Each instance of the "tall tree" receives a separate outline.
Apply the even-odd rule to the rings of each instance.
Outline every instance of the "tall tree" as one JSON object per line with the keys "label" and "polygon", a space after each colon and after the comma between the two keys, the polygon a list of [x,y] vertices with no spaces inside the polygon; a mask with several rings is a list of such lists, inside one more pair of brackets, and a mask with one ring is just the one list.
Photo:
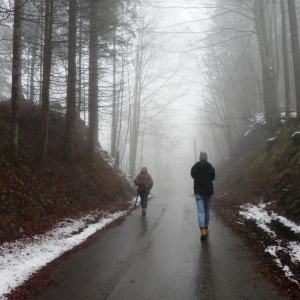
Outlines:
{"label": "tall tree", "polygon": [[98,6],[96,1],[90,0],[90,17],[89,40],[89,103],[88,107],[89,115],[89,125],[88,142],[88,146],[87,153],[90,160],[94,162],[94,157],[96,145],[98,141],[98,36],[97,25],[98,17],[97,19]]}
{"label": "tall tree", "polygon": [[292,49],[293,61],[294,73],[294,77],[296,93],[296,99],[297,117],[297,121],[300,122],[300,83],[299,85],[300,79],[300,60],[299,39],[298,35],[297,18],[295,0],[289,0],[287,1],[288,5],[288,9],[290,28],[291,39]]}
{"label": "tall tree", "polygon": [[271,135],[275,133],[279,124],[280,120],[280,113],[278,99],[278,74],[276,70],[274,54],[272,50],[271,37],[268,33],[268,24],[270,28],[273,23],[267,24],[267,19],[264,10],[267,4],[263,0],[254,1],[254,13],[255,19],[257,26],[256,30],[258,41],[259,47],[259,51],[261,60],[263,84],[263,101],[265,109],[265,116],[268,133]]}
{"label": "tall tree", "polygon": [[78,84],[77,91],[78,89],[77,96],[77,111],[76,109],[77,115],[77,120],[81,119],[80,118],[80,114],[82,110],[83,103],[82,102],[82,82],[83,78],[82,73],[82,68],[83,60],[82,62],[83,54],[82,52],[83,48],[83,18],[81,14],[80,13],[79,24],[79,34],[78,53]]}
{"label": "tall tree", "polygon": [[73,160],[74,154],[75,132],[75,123],[76,93],[76,7],[77,5],[76,0],[69,0],[69,19],[68,42],[68,66],[67,89],[67,104],[66,113],[65,128],[63,142],[63,158],[66,160]]}
{"label": "tall tree", "polygon": [[52,43],[53,21],[53,0],[46,0],[45,5],[45,21],[44,44],[43,67],[42,96],[41,94],[42,101],[42,125],[41,144],[41,148],[40,159],[43,163],[46,153],[48,140],[49,116],[49,101],[50,83],[52,60]]}
{"label": "tall tree", "polygon": [[111,155],[114,159],[116,157],[116,153],[117,131],[117,112],[116,85],[116,26],[114,26],[113,35],[113,88],[112,107],[112,119],[111,138]]}
{"label": "tall tree", "polygon": [[133,179],[135,175],[135,170],[137,151],[139,134],[140,120],[140,113],[141,109],[140,108],[142,88],[142,76],[143,54],[144,49],[143,44],[143,32],[140,32],[137,50],[136,54],[135,79],[135,83],[133,100],[131,116],[132,116],[130,134],[130,175]]}
{"label": "tall tree", "polygon": [[283,59],[284,73],[285,85],[284,83],[285,91],[285,118],[286,124],[290,124],[290,103],[291,99],[290,90],[290,83],[289,68],[288,55],[288,51],[287,44],[288,46],[287,37],[287,29],[286,20],[285,7],[284,0],[280,0],[281,15],[282,33],[282,41]]}
{"label": "tall tree", "polygon": [[11,102],[11,133],[10,148],[11,160],[16,161],[18,157],[18,123],[18,105],[20,98],[20,93],[19,91],[20,87],[19,83],[20,79],[20,50],[21,28],[21,12],[22,0],[15,0],[14,9],[14,17],[13,40],[13,50],[12,73],[12,79]]}
{"label": "tall tree", "polygon": [[38,38],[40,29],[40,25],[36,23],[34,23],[33,36],[34,34],[34,40],[31,46],[31,53],[30,72],[30,88],[29,101],[33,103],[34,99],[35,89],[34,81],[36,66],[36,62],[37,52],[38,48],[37,43]]}

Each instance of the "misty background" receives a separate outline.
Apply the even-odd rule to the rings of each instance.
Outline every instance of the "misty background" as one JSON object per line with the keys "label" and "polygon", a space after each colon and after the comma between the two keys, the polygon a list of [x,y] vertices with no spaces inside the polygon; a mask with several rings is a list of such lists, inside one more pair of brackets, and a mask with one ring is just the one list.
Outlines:
{"label": "misty background", "polygon": [[[93,150],[101,148],[109,153],[117,165],[133,179],[143,166],[147,167],[154,180],[153,193],[158,195],[171,194],[193,194],[190,170],[202,151],[207,151],[209,162],[216,166],[230,156],[234,156],[237,143],[246,133],[253,117],[259,113],[264,113],[267,139],[275,135],[277,122],[288,122],[292,111],[296,109],[297,97],[292,46],[293,36],[290,32],[289,14],[292,10],[285,1],[265,0],[244,1],[240,0],[128,1],[115,0],[87,1],[76,0],[14,1],[0,0],[0,63],[0,101],[14,100],[12,89],[11,63],[16,61],[13,51],[16,11],[20,21],[19,58],[18,101],[27,101],[65,113],[73,127],[84,132]],[[45,71],[50,66],[48,96],[43,94],[47,87]],[[74,61],[74,79],[70,78],[72,56]],[[71,119],[67,112],[71,112],[83,121]],[[68,157],[72,157],[72,147],[67,148]],[[292,1],[295,5],[294,14],[299,10],[299,4]],[[66,99],[74,100],[73,104]],[[49,36],[49,28],[53,29]],[[71,27],[72,19],[75,25]]]}

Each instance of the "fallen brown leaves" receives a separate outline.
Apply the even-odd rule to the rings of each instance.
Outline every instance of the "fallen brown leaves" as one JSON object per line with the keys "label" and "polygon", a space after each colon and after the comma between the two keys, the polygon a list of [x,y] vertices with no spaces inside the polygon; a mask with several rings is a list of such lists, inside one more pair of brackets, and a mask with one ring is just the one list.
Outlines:
{"label": "fallen brown leaves", "polygon": [[[61,256],[57,259],[49,263],[43,268],[39,271],[35,273],[23,284],[14,290],[6,296],[8,300],[25,300],[32,299],[33,296],[38,295],[40,291],[50,286],[56,286],[61,285],[59,281],[52,279],[51,275],[53,268],[59,264],[63,263],[71,254],[90,246],[98,237],[98,235],[112,227],[119,226],[126,218],[122,217],[117,219],[101,230],[89,237],[86,241],[74,248],[68,251]],[[123,210],[128,209],[128,203],[125,208],[123,204],[116,207],[109,212],[112,213]],[[95,265],[91,265],[92,268]]]}
{"label": "fallen brown leaves", "polygon": [[[278,293],[282,294],[292,299],[300,299],[300,290],[298,285],[287,279],[283,273],[282,269],[279,268],[274,260],[265,250],[270,243],[270,238],[264,231],[257,227],[254,221],[248,220],[242,220],[239,214],[240,206],[247,203],[257,204],[261,201],[261,197],[239,197],[238,190],[229,190],[223,191],[214,198],[213,208],[227,225],[234,229],[244,241],[249,248],[259,259],[261,263],[258,272],[261,272],[268,280],[276,285],[278,289]],[[274,201],[272,208],[277,208]],[[276,209],[280,211],[280,207]]]}
{"label": "fallen brown leaves", "polygon": [[[96,210],[105,211],[110,213],[128,209],[128,200],[132,199],[135,192],[125,179],[121,177],[117,170],[110,167],[104,160],[100,154],[96,154],[96,160],[93,165],[85,158],[86,138],[82,132],[77,132],[76,139],[75,160],[71,164],[61,160],[61,151],[64,123],[64,117],[58,113],[50,112],[49,136],[47,154],[43,165],[41,166],[37,158],[40,149],[39,142],[41,123],[40,108],[29,104],[20,104],[19,115],[19,160],[17,165],[10,163],[8,144],[10,131],[10,103],[0,102],[0,208],[1,213],[0,224],[0,243],[44,233],[50,230],[59,222],[67,217],[77,219],[90,212]],[[35,274],[25,283],[8,296],[8,299],[30,299],[36,294],[38,289],[44,286],[58,284],[49,277],[52,262],[41,271]]]}
{"label": "fallen brown leaves", "polygon": [[61,159],[61,152],[64,123],[64,116],[51,110],[49,118],[49,135],[47,153],[43,166],[41,166],[37,158],[40,150],[39,143],[41,123],[40,107],[28,104],[20,104],[19,115],[19,161],[17,166],[10,162],[8,145],[10,128],[10,105],[6,102],[0,102],[0,111],[0,209],[1,213],[0,224],[0,243],[11,240],[45,232],[49,230],[62,219],[66,217],[76,218],[83,214],[95,209],[105,210],[109,211],[121,205],[126,205],[126,201],[132,198],[134,192],[125,179],[120,176],[117,171],[109,166],[104,160],[100,154],[96,154],[96,161],[93,165],[85,158],[86,138],[81,132],[77,131],[76,140],[75,159],[73,163],[69,163]]}

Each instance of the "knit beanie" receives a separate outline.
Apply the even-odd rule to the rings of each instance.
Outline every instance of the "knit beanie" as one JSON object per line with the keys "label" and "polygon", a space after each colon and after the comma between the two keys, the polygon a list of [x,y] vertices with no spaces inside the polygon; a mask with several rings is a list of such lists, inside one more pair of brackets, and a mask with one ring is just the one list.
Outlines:
{"label": "knit beanie", "polygon": [[202,151],[200,153],[200,158],[198,159],[203,160],[207,161],[208,157],[206,152]]}

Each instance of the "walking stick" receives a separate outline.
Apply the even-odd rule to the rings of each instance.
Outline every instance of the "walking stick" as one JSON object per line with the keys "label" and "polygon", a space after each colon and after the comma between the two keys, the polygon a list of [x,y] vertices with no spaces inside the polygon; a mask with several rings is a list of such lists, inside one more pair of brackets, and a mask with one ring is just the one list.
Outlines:
{"label": "walking stick", "polygon": [[137,201],[139,195],[137,193],[137,196],[135,202],[134,207],[136,207]]}

